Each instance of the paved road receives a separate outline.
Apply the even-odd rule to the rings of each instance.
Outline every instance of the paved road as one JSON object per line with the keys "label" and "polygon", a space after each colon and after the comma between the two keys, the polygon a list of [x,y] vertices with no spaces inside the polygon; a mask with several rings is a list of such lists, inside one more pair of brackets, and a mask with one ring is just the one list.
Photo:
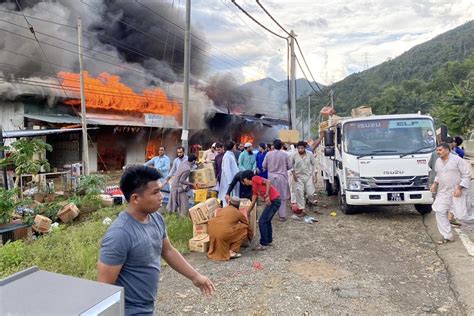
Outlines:
{"label": "paved road", "polygon": [[[215,262],[207,260],[204,254],[193,253],[187,256],[188,260],[202,272],[211,277],[217,285],[217,293],[211,298],[201,297],[191,283],[169,268],[164,268],[157,306],[157,313],[222,314],[245,314],[262,315],[278,313],[303,314],[409,314],[438,313],[443,314],[470,314],[474,312],[464,301],[472,296],[460,295],[455,281],[463,278],[462,268],[456,261],[445,263],[444,255],[464,260],[462,264],[473,264],[472,258],[465,254],[461,243],[457,243],[454,250],[439,249],[434,245],[432,237],[437,238],[432,215],[424,219],[411,207],[376,207],[368,209],[362,214],[347,216],[337,211],[337,217],[329,216],[330,212],[336,209],[334,197],[323,197],[321,203],[328,207],[316,207],[324,213],[317,216],[320,222],[313,224],[290,220],[284,223],[274,221],[275,246],[263,253],[244,249],[242,258],[227,262]],[[460,290],[474,292],[468,283]]]}

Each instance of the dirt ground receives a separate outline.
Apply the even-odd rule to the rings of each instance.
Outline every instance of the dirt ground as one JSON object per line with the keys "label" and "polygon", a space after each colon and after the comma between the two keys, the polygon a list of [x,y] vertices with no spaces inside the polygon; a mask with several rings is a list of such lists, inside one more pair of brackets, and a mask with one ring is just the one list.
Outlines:
{"label": "dirt ground", "polygon": [[[273,221],[274,233],[274,246],[263,252],[253,251],[249,248],[242,249],[242,258],[226,262],[209,261],[204,253],[192,253],[186,256],[190,263],[202,273],[210,277],[216,285],[218,291],[211,297],[205,297],[186,279],[168,267],[163,268],[156,310],[157,314],[228,314],[251,315],[286,314],[296,315],[321,314],[362,314],[366,315],[395,314],[448,314],[452,315],[467,314],[465,305],[461,302],[449,279],[449,275],[428,232],[423,217],[411,206],[366,208],[363,213],[349,216],[341,213],[337,208],[335,198],[319,194],[320,206],[313,208],[324,214],[309,214],[319,219],[318,223],[311,224],[290,219],[286,222]],[[336,210],[336,216],[329,215]]]}

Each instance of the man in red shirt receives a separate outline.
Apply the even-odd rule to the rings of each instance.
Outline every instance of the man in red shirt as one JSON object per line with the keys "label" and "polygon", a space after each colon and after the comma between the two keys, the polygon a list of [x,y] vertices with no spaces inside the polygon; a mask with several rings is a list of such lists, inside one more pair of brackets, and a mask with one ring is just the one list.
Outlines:
{"label": "man in red shirt", "polygon": [[260,233],[260,243],[254,250],[266,250],[267,246],[271,245],[273,240],[272,235],[272,226],[271,222],[274,215],[278,210],[281,204],[280,194],[271,183],[271,181],[255,175],[252,171],[248,170],[243,172],[242,176],[242,183],[247,186],[252,186],[252,201],[247,211],[248,214],[254,207],[257,200],[258,196],[262,197],[266,202],[266,206],[258,221]]}

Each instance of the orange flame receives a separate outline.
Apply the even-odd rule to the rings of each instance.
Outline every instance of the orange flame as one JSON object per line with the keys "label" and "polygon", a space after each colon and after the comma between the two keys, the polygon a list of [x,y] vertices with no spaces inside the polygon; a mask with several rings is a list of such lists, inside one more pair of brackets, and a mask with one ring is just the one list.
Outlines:
{"label": "orange flame", "polygon": [[[180,104],[176,101],[168,99],[166,94],[161,88],[149,89],[145,89],[142,94],[138,94],[131,88],[120,81],[120,77],[103,72],[96,78],[92,77],[86,72],[84,72],[84,89],[87,108],[104,109],[123,111],[127,111],[143,113],[164,114],[180,118],[181,108]],[[80,82],[79,73],[59,72],[58,75],[62,80],[63,86],[76,91],[80,89]],[[74,99],[65,102],[70,105],[76,105],[80,104],[80,100]]]}
{"label": "orange flame", "polygon": [[253,144],[254,142],[254,137],[252,135],[248,134],[242,134],[240,138],[240,143],[244,144],[248,142]]}

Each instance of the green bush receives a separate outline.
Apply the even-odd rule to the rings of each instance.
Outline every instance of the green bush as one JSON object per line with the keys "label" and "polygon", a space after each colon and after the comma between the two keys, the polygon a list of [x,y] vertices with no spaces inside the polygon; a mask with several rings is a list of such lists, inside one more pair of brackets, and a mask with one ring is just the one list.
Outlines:
{"label": "green bush", "polygon": [[[29,267],[35,265],[44,270],[89,279],[96,279],[96,266],[101,240],[109,226],[102,224],[103,220],[107,217],[114,219],[123,208],[123,206],[108,207],[90,214],[88,220],[73,225],[62,225],[55,229],[51,233],[31,242],[19,241],[12,242],[0,247],[0,278],[2,278]],[[173,214],[164,214],[167,227],[168,237],[174,246],[181,252],[188,252],[188,241],[192,236],[192,224],[189,218],[183,218]]]}
{"label": "green bush", "polygon": [[106,176],[98,174],[96,174],[92,175],[82,176],[80,179],[80,184],[77,190],[79,194],[86,195],[98,195],[105,189],[107,182],[108,178]]}

